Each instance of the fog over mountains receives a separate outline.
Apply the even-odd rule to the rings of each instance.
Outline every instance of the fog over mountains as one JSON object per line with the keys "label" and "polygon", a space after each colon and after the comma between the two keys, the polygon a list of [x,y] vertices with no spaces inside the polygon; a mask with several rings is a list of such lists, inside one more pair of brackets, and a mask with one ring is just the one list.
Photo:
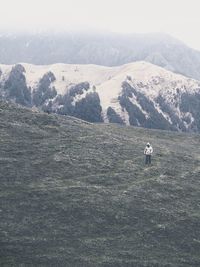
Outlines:
{"label": "fog over mountains", "polygon": [[44,65],[45,64],[63,63],[78,64],[95,64],[107,66],[116,66],[136,61],[146,61],[195,79],[200,79],[200,52],[190,48],[180,41],[166,34],[135,34],[95,33],[81,33],[49,34],[42,34],[0,35],[0,62],[3,64],[15,64],[21,62]]}

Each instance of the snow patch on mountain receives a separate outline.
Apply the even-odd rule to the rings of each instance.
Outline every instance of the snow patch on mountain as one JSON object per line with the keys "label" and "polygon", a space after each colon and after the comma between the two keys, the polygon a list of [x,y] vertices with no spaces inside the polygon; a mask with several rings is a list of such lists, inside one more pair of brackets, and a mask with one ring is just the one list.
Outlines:
{"label": "snow patch on mountain", "polygon": [[112,68],[108,67],[94,65],[90,64],[90,65],[66,64],[57,64],[41,66],[28,64],[26,63],[22,63],[26,70],[25,77],[26,75],[27,84],[32,87],[36,86],[41,78],[44,74],[50,71],[55,75],[56,79],[53,84],[60,95],[66,93],[68,87],[74,84],[87,81],[93,85],[98,85],[107,80],[111,79],[118,72],[120,67],[116,67]]}
{"label": "snow patch on mountain", "polygon": [[0,81],[3,82],[8,79],[10,73],[13,66],[11,65],[6,65],[0,64],[0,69],[2,73],[2,75],[0,77]]}
{"label": "snow patch on mountain", "polygon": [[[200,82],[166,70],[153,64],[141,61],[139,62],[130,63],[116,67],[107,67],[90,64],[86,65],[76,64],[65,64],[39,65],[35,65],[24,63],[18,63],[25,67],[25,75],[28,87],[35,88],[39,81],[44,75],[46,73],[51,71],[55,75],[56,79],[53,84],[58,92],[58,93],[63,94],[65,93],[70,85],[88,81],[91,86],[95,85],[99,94],[101,94],[103,102],[107,106],[113,96],[119,94],[121,88],[121,84],[128,76],[132,79],[139,89],[151,98],[155,98],[160,93],[167,95],[170,101],[177,87],[182,91],[193,91],[200,87]],[[2,70],[4,77],[11,71],[13,65],[0,65],[0,69]]]}
{"label": "snow patch on mountain", "polygon": [[[121,117],[123,121],[126,125],[130,125],[129,116],[128,111],[127,113],[126,109],[121,109]],[[119,113],[120,115],[120,112]]]}

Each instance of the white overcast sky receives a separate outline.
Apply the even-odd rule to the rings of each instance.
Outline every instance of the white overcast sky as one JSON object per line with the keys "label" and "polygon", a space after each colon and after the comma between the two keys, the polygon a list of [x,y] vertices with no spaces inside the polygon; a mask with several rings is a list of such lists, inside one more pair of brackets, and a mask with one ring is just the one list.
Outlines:
{"label": "white overcast sky", "polygon": [[67,30],[74,31],[72,30],[96,29],[126,33],[136,33],[163,32],[168,33],[180,39],[189,45],[200,50],[200,0],[0,0],[0,31],[5,31],[9,32],[15,30],[22,31],[26,30],[31,31],[56,30],[60,31]]}

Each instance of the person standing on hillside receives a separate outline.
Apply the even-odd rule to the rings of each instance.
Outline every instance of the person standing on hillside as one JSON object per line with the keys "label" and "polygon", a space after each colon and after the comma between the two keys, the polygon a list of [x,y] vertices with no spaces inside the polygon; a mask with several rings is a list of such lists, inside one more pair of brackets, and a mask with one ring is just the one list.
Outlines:
{"label": "person standing on hillside", "polygon": [[147,144],[144,150],[144,155],[146,156],[145,163],[145,164],[149,166],[151,163],[151,156],[153,152],[153,149],[151,145],[149,144],[151,143],[147,143]]}

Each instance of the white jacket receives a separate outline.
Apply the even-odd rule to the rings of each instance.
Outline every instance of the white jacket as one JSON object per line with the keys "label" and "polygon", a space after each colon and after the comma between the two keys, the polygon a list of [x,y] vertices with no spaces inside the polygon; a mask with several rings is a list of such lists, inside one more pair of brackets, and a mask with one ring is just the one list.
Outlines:
{"label": "white jacket", "polygon": [[144,154],[147,155],[151,155],[153,153],[153,149],[152,146],[148,146],[150,147],[146,146],[144,150]]}

